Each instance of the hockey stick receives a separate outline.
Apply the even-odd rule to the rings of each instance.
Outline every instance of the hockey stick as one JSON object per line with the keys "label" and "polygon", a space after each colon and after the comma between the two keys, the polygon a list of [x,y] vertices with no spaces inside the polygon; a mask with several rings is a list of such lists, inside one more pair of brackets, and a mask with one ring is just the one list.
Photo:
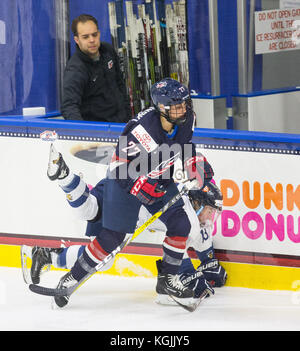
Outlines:
{"label": "hockey stick", "polygon": [[156,220],[184,195],[190,190],[198,183],[195,179],[191,181],[186,181],[183,187],[168,203],[164,205],[162,209],[156,213],[141,226],[135,230],[134,235],[130,236],[125,240],[103,260],[96,266],[92,272],[87,274],[83,279],[73,286],[69,288],[49,288],[33,284],[29,284],[29,289],[33,292],[39,294],[49,296],[69,296],[73,293],[86,281],[95,273],[99,270],[111,260],[126,246],[132,241],[140,234],[151,224]]}
{"label": "hockey stick", "polygon": [[194,312],[203,300],[207,297],[211,295],[211,292],[208,290],[210,289],[205,289],[204,291],[199,298],[197,298],[195,302],[189,305],[186,305],[177,300],[177,299],[168,292],[169,291],[165,289],[165,291],[172,300],[181,307],[188,311],[189,312]]}

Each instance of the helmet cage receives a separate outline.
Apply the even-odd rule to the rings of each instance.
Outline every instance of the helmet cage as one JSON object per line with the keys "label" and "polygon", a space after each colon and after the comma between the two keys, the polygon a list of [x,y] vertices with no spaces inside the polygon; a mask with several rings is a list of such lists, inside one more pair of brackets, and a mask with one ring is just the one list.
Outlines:
{"label": "helmet cage", "polygon": [[[169,78],[165,78],[159,82],[155,83],[151,88],[150,92],[152,101],[154,106],[167,121],[173,124],[178,125],[182,125],[186,121],[189,114],[193,113],[192,102],[189,92],[186,86],[185,86],[176,80]],[[170,116],[170,112],[171,106],[182,105],[184,102],[186,110],[184,114],[180,116],[175,118]],[[164,106],[164,111],[161,110],[160,105]],[[172,116],[174,113],[172,110]]]}
{"label": "helmet cage", "polygon": [[[181,105],[182,103],[170,105],[168,106],[162,104],[160,104],[164,106],[165,112],[161,110],[162,109],[158,106],[155,106],[156,108],[164,118],[166,118],[167,121],[175,125],[179,125],[177,126],[184,124],[187,119],[188,115],[192,114],[193,112],[192,101],[190,98],[182,102],[185,103],[185,108],[186,110],[184,114],[179,116],[179,117],[176,116],[175,118],[170,116],[170,112],[171,106],[176,106],[174,107]],[[173,116],[174,114],[174,108],[173,110]],[[175,113],[177,116],[176,112]]]}

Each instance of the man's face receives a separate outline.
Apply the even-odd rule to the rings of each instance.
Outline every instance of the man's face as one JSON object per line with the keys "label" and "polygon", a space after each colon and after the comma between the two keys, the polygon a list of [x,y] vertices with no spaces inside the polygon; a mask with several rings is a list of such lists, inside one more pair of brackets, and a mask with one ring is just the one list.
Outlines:
{"label": "man's face", "polygon": [[175,120],[176,119],[182,117],[186,112],[186,102],[183,102],[183,103],[175,105],[171,105],[170,107],[169,114],[170,117]]}
{"label": "man's face", "polygon": [[199,220],[201,224],[205,224],[207,220],[213,221],[214,217],[216,213],[216,209],[209,206],[205,206],[203,210],[200,213],[198,217]]}
{"label": "man's face", "polygon": [[166,113],[168,112],[170,118],[174,121],[183,117],[184,116],[185,116],[187,109],[186,102],[182,102],[184,103],[169,106],[165,106],[161,104],[159,106],[161,112]]}
{"label": "man's face", "polygon": [[97,27],[95,23],[92,21],[88,21],[84,23],[80,22],[79,22],[77,26],[77,36],[74,36],[74,39],[81,51],[88,55],[88,56],[92,58],[96,58],[99,54],[100,40],[100,32]]}

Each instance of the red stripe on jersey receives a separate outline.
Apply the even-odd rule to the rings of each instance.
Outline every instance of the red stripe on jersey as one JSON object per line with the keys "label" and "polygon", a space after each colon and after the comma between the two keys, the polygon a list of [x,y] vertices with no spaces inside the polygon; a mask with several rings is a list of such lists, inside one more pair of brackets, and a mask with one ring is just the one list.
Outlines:
{"label": "red stripe on jersey", "polygon": [[102,261],[109,253],[106,252],[100,245],[96,239],[94,239],[87,247],[90,253],[98,260]]}
{"label": "red stripe on jersey", "polygon": [[187,237],[184,237],[177,236],[173,237],[166,237],[164,241],[167,244],[176,248],[181,249],[185,249],[186,245]]}

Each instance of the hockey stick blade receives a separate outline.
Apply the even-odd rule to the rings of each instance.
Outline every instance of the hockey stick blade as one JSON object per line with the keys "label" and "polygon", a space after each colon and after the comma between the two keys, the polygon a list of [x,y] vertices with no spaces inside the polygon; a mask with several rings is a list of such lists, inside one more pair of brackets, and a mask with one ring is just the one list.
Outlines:
{"label": "hockey stick blade", "polygon": [[89,273],[74,285],[72,287],[66,288],[51,288],[40,286],[41,285],[31,284],[29,285],[29,289],[33,292],[41,295],[50,296],[69,296],[72,294],[95,273],[96,273],[96,269],[94,271]]}
{"label": "hockey stick blade", "polygon": [[203,300],[207,297],[208,297],[212,294],[210,290],[209,289],[205,289],[198,299],[195,302],[195,303],[189,305],[185,305],[178,301],[165,289],[165,291],[171,298],[174,301],[181,307],[190,312],[194,312],[198,307],[202,301]]}
{"label": "hockey stick blade", "polygon": [[197,308],[199,305],[201,301],[201,299],[198,299],[200,300],[195,302],[195,303],[188,305],[183,304],[175,299],[172,295],[168,293],[168,294],[174,302],[189,312],[194,312]]}
{"label": "hockey stick blade", "polygon": [[75,290],[74,287],[70,288],[61,289],[55,288],[49,288],[33,284],[29,284],[29,289],[33,292],[41,295],[50,296],[66,296],[71,295],[74,290]]}

